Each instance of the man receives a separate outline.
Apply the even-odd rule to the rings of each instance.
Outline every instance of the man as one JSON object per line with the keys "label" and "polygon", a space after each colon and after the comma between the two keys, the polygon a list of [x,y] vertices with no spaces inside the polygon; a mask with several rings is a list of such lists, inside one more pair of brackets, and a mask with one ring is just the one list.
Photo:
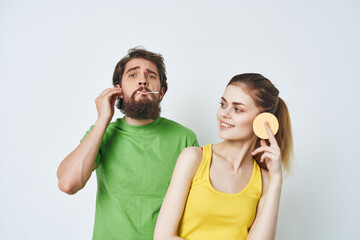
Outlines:
{"label": "man", "polygon": [[[177,157],[183,148],[190,146],[199,146],[195,134],[190,130],[173,121],[160,117],[160,102],[167,90],[167,80],[165,67],[162,56],[139,48],[129,49],[128,54],[117,65],[114,72],[113,81],[114,88],[105,89],[95,100],[98,114],[96,122],[85,135],[78,147],[63,160],[58,169],[59,188],[66,193],[73,194],[83,188],[90,177],[93,170],[96,169],[98,188],[97,192],[95,221],[93,235],[93,239],[122,239],[131,240],[152,239],[153,233],[159,210],[167,189]],[[124,113],[125,117],[110,123],[114,113],[114,105]]]}

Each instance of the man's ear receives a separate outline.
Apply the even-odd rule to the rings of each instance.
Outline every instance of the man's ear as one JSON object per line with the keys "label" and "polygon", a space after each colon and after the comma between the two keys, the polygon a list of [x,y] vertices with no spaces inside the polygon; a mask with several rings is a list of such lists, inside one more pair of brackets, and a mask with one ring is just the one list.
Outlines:
{"label": "man's ear", "polygon": [[[123,93],[121,90],[121,94],[118,95],[119,98],[123,98]],[[114,88],[120,88],[121,89],[120,85],[118,84],[114,86],[116,87]]]}
{"label": "man's ear", "polygon": [[165,87],[161,87],[160,94],[160,99],[161,101],[165,93]]}

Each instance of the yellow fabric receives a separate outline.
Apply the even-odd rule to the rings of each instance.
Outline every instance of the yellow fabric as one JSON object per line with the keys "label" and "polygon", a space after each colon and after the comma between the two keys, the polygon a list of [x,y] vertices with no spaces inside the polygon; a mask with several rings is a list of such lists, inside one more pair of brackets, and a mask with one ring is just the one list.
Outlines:
{"label": "yellow fabric", "polygon": [[230,194],[217,191],[211,184],[209,176],[210,167],[212,156],[212,144],[203,147],[203,154],[202,161],[193,179],[184,211],[179,227],[179,236],[188,240],[235,240],[247,239],[248,231],[254,220],[258,201],[261,195],[262,187],[261,170],[254,159],[254,163],[252,175],[248,184],[241,192]]}

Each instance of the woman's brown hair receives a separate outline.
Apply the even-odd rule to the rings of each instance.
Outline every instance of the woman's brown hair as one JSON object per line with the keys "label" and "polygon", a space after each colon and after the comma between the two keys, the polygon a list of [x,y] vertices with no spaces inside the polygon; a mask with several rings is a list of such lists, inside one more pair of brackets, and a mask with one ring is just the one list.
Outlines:
{"label": "woman's brown hair", "polygon": [[[244,74],[240,74],[233,77],[227,85],[240,85],[244,90],[248,92],[250,96],[254,99],[256,105],[260,108],[262,112],[269,112],[275,115],[279,122],[279,129],[275,137],[280,148],[282,161],[284,168],[285,172],[289,172],[290,168],[290,160],[292,156],[293,150],[293,142],[292,135],[290,118],[289,114],[288,109],[285,103],[279,96],[279,90],[272,84],[270,80],[259,74],[255,73],[248,73]],[[261,153],[255,156],[255,159],[261,167],[266,168],[260,161]],[[258,138],[256,144],[255,148],[260,147],[260,138]]]}

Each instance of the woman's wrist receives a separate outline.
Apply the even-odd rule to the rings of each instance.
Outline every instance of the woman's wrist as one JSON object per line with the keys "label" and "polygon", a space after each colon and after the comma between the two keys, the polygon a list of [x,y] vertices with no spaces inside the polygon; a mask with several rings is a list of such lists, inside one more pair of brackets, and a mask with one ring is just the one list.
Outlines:
{"label": "woman's wrist", "polygon": [[278,185],[282,185],[283,179],[282,174],[274,176],[270,176],[270,184]]}

